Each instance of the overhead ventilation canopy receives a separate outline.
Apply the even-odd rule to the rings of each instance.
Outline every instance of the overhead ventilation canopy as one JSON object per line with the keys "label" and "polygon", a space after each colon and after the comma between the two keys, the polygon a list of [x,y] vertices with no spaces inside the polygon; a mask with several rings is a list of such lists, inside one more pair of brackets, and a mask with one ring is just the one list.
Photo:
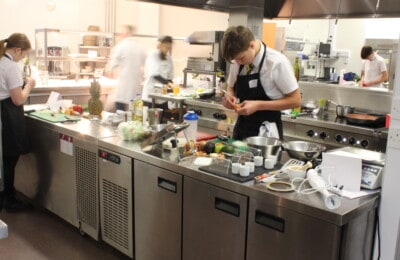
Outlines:
{"label": "overhead ventilation canopy", "polygon": [[[279,18],[286,19],[297,18],[301,19],[336,18],[368,18],[400,17],[400,0],[264,0],[263,17],[269,19]],[[236,4],[239,0],[142,0],[140,1],[162,4],[218,11],[226,12],[230,12],[231,6]],[[253,0],[246,0],[243,2],[250,2]],[[134,0],[125,0],[129,2]]]}

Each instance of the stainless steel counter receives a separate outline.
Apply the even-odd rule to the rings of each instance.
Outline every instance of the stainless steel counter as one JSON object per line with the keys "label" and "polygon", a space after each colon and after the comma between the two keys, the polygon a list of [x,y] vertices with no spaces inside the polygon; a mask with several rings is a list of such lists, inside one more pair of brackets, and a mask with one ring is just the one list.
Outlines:
{"label": "stainless steel counter", "polygon": [[[275,259],[292,259],[298,250],[306,250],[307,254],[303,255],[298,259],[318,259],[323,255],[325,259],[362,259],[354,256],[370,254],[373,242],[374,226],[374,218],[380,195],[374,195],[351,200],[342,197],[340,208],[333,210],[327,209],[319,194],[301,195],[295,192],[276,192],[268,190],[264,184],[255,184],[252,180],[241,183],[203,171],[192,164],[193,157],[187,157],[178,162],[170,161],[170,157],[159,157],[142,152],[138,142],[124,141],[118,136],[115,127],[101,125],[98,121],[81,120],[74,124],[52,123],[27,115],[27,125],[33,146],[31,153],[22,156],[17,167],[16,189],[32,199],[35,203],[46,208],[97,240],[110,241],[121,226],[125,243],[109,244],[131,257],[134,245],[147,251],[148,245],[142,234],[150,235],[147,231],[135,233],[137,241],[133,243],[132,228],[120,219],[122,213],[128,217],[128,224],[135,214],[135,226],[152,225],[147,223],[148,217],[160,217],[157,213],[148,215],[136,224],[144,208],[153,209],[149,201],[142,200],[142,208],[135,211],[138,204],[132,205],[132,195],[135,200],[141,195],[138,187],[133,189],[131,179],[136,178],[149,178],[154,181],[144,183],[137,179],[134,184],[160,186],[159,179],[167,181],[164,188],[173,186],[179,193],[158,190],[157,197],[153,192],[148,195],[152,202],[158,197],[163,209],[171,213],[174,203],[165,202],[165,192],[177,199],[178,210],[185,214],[183,221],[177,220],[176,227],[183,227],[183,238],[176,232],[176,241],[183,241],[184,254],[199,246],[198,241],[204,241],[210,234],[208,229],[217,230],[214,234],[225,234],[213,244],[218,249],[232,247],[231,237],[240,237],[236,242],[242,253],[247,249],[248,255],[253,255],[245,259],[258,259],[268,253],[273,253]],[[316,234],[324,234],[321,239],[318,235],[303,238],[311,229]],[[179,185],[166,178],[167,173],[179,180]],[[201,227],[203,235],[191,231],[191,227]],[[166,229],[162,234],[170,242],[171,232]],[[208,242],[203,245],[205,252],[213,252]],[[290,253],[284,250],[289,244],[297,249]],[[227,236],[226,232],[235,229],[237,236]],[[162,239],[157,246],[163,248],[168,244]],[[237,224],[237,212],[240,212],[240,225]],[[281,163],[288,159],[287,155],[283,154]],[[105,209],[111,209],[112,215],[105,213]],[[227,219],[234,221],[229,225],[225,224]],[[268,248],[259,241],[267,241]],[[240,200],[240,206],[235,202],[234,198]],[[202,213],[200,218],[192,212]],[[178,248],[175,253],[179,255],[182,251]],[[209,218],[211,211],[215,218]],[[318,249],[308,247],[314,244]],[[124,203],[118,202],[122,196]],[[221,211],[230,213],[221,215]],[[248,240],[244,246],[244,237]],[[206,203],[201,199],[208,198]],[[149,192],[147,188],[141,191]],[[186,202],[183,206],[181,200]],[[236,259],[244,259],[240,256]]]}
{"label": "stainless steel counter", "polygon": [[29,116],[29,120],[38,120],[35,123],[52,130],[56,132],[68,134],[90,142],[94,145],[113,151],[126,156],[146,162],[182,175],[190,177],[210,184],[225,189],[245,195],[262,201],[266,203],[294,210],[302,214],[312,216],[334,224],[339,226],[343,225],[360,214],[371,209],[376,206],[378,195],[349,200],[351,199],[342,198],[342,206],[335,210],[328,210],[325,206],[319,194],[305,195],[300,195],[295,192],[286,193],[274,192],[267,189],[264,184],[255,184],[251,181],[244,183],[240,183],[233,181],[199,170],[197,166],[191,165],[191,160],[184,160],[177,164],[145,153],[141,151],[139,143],[130,141],[124,141],[116,134],[115,127],[101,126],[98,121],[91,121],[84,119],[74,124],[51,123]]}

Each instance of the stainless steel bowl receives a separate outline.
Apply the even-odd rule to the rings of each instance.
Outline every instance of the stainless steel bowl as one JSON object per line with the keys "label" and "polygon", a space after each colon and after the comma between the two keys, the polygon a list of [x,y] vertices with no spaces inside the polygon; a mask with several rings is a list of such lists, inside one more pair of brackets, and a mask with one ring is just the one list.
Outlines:
{"label": "stainless steel bowl", "polygon": [[289,141],[291,142],[286,142],[282,145],[284,149],[288,153],[290,157],[297,159],[306,161],[309,160],[313,160],[317,158],[322,152],[326,150],[326,147],[320,144],[311,142],[303,141]]}
{"label": "stainless steel bowl", "polygon": [[245,140],[248,146],[253,148],[260,149],[261,151],[261,155],[265,158],[270,157],[268,156],[275,155],[273,156],[279,155],[281,148],[282,143],[279,139],[259,136],[252,136],[254,137],[249,137]]}

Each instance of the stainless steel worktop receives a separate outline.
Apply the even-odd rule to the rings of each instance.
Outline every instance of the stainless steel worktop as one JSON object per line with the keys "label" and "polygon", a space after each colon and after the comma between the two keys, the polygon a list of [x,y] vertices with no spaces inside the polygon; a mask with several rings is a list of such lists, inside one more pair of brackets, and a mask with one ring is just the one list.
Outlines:
{"label": "stainless steel worktop", "polygon": [[315,217],[334,224],[340,226],[345,224],[358,215],[376,206],[378,196],[371,196],[350,200],[343,197],[341,207],[335,210],[328,210],[325,206],[319,194],[305,195],[300,195],[295,192],[284,193],[269,191],[264,184],[255,184],[251,181],[243,183],[239,183],[199,170],[197,166],[193,166],[190,160],[184,160],[177,164],[142,152],[139,143],[122,140],[117,134],[115,127],[107,126],[103,126],[97,121],[90,121],[85,119],[73,124],[51,123],[29,116],[29,120],[38,120],[34,124],[39,124],[54,131],[78,137],[81,139],[88,140],[93,144],[99,147],[111,150],[123,155],[155,165],[185,176],[191,177],[218,187],[242,194],[262,201],[268,204],[270,203],[274,205],[287,208],[298,212],[302,214]]}

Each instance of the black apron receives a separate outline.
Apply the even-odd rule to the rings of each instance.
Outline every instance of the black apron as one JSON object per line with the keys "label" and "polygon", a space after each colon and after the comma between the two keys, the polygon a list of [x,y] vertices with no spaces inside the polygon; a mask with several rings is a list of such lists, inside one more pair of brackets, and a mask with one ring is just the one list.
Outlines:
{"label": "black apron", "polygon": [[[29,146],[26,129],[25,119],[23,105],[17,106],[13,103],[10,96],[10,98],[0,101],[1,107],[2,133],[2,138],[3,156],[14,156],[27,153],[29,152]],[[3,56],[10,59],[7,55]]]}
{"label": "black apron", "polygon": [[[253,136],[257,136],[259,132],[260,127],[264,121],[272,122],[276,123],[278,130],[280,139],[283,139],[283,130],[281,118],[281,111],[277,111],[261,110],[247,116],[240,115],[237,120],[233,133],[233,138],[237,140],[243,140],[248,137]],[[240,99],[240,103],[246,100],[272,100],[265,92],[260,79],[260,73],[266,54],[266,47],[263,42],[264,52],[261,61],[259,65],[259,69],[257,73],[252,74],[248,75],[239,75],[244,66],[242,64],[239,69],[236,82],[234,86],[235,96]],[[256,87],[251,88],[249,83],[252,81],[257,81]]]}

